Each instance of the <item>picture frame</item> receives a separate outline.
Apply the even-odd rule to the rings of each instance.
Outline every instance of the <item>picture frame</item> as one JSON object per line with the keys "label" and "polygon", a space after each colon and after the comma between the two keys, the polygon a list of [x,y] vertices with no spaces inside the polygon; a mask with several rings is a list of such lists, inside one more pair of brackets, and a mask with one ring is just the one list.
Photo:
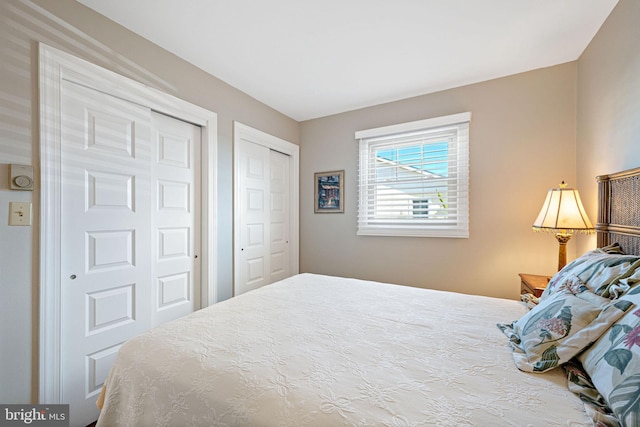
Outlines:
{"label": "picture frame", "polygon": [[337,170],[339,171],[319,172],[314,173],[314,196],[315,200],[314,213],[344,213],[344,170]]}

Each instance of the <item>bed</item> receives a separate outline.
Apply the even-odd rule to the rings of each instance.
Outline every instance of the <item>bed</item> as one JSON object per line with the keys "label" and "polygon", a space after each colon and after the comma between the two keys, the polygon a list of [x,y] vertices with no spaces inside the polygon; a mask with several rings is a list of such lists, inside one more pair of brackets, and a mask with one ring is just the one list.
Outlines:
{"label": "bed", "polygon": [[[230,299],[144,333],[122,345],[97,402],[101,410],[97,426],[114,426],[508,426],[631,425],[637,419],[640,388],[626,379],[640,377],[640,325],[638,342],[627,340],[640,316],[640,285],[640,274],[625,271],[608,289],[615,297],[606,296],[606,308],[600,307],[594,318],[602,320],[603,314],[619,310],[604,321],[592,321],[589,327],[574,327],[570,342],[582,330],[599,330],[590,332],[583,347],[561,361],[565,369],[546,364],[545,372],[523,369],[517,363],[516,346],[504,327],[518,327],[516,320],[540,315],[535,311],[570,288],[566,283],[572,282],[572,296],[588,295],[591,312],[596,289],[585,290],[595,281],[586,278],[581,257],[562,269],[571,280],[553,281],[533,311],[516,301],[312,274],[301,274]],[[633,215],[619,214],[615,200],[638,189],[639,170],[598,177],[601,204],[597,226],[599,246],[616,250],[598,250],[588,258],[626,256],[625,262],[605,263],[609,275],[634,266],[633,257],[638,255],[638,204],[632,207]],[[621,355],[628,350],[626,365],[611,366],[609,354]],[[603,276],[598,275],[598,288],[602,288]],[[613,243],[624,242],[621,248]]]}

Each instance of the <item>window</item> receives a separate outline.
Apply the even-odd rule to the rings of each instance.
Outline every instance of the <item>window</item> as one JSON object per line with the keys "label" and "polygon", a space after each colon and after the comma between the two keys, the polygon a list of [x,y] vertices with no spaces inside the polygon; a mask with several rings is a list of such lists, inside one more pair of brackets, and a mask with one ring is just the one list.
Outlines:
{"label": "window", "polygon": [[469,238],[469,193],[468,189],[469,173],[468,156],[470,112],[355,132],[360,146],[359,182],[358,235],[395,236],[451,237]]}

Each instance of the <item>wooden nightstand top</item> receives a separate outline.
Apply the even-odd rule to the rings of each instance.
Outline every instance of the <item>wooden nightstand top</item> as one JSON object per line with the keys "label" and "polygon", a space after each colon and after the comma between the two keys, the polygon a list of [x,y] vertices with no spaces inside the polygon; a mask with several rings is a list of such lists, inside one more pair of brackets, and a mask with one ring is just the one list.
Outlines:
{"label": "wooden nightstand top", "polygon": [[541,296],[548,284],[551,276],[529,274],[523,273],[519,273],[521,280],[521,293],[530,293],[537,297]]}

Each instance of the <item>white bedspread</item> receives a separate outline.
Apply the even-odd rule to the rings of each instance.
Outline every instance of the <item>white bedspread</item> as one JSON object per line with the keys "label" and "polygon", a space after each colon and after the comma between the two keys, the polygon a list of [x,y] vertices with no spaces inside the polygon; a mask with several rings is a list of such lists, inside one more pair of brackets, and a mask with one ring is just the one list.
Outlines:
{"label": "white bedspread", "polygon": [[520,302],[309,274],[303,274],[231,299],[145,333],[123,345],[107,380],[104,406],[97,426],[407,426],[566,426],[591,425],[580,400],[568,390],[562,368],[541,375],[517,371],[505,337],[495,323],[518,319],[525,311]]}

